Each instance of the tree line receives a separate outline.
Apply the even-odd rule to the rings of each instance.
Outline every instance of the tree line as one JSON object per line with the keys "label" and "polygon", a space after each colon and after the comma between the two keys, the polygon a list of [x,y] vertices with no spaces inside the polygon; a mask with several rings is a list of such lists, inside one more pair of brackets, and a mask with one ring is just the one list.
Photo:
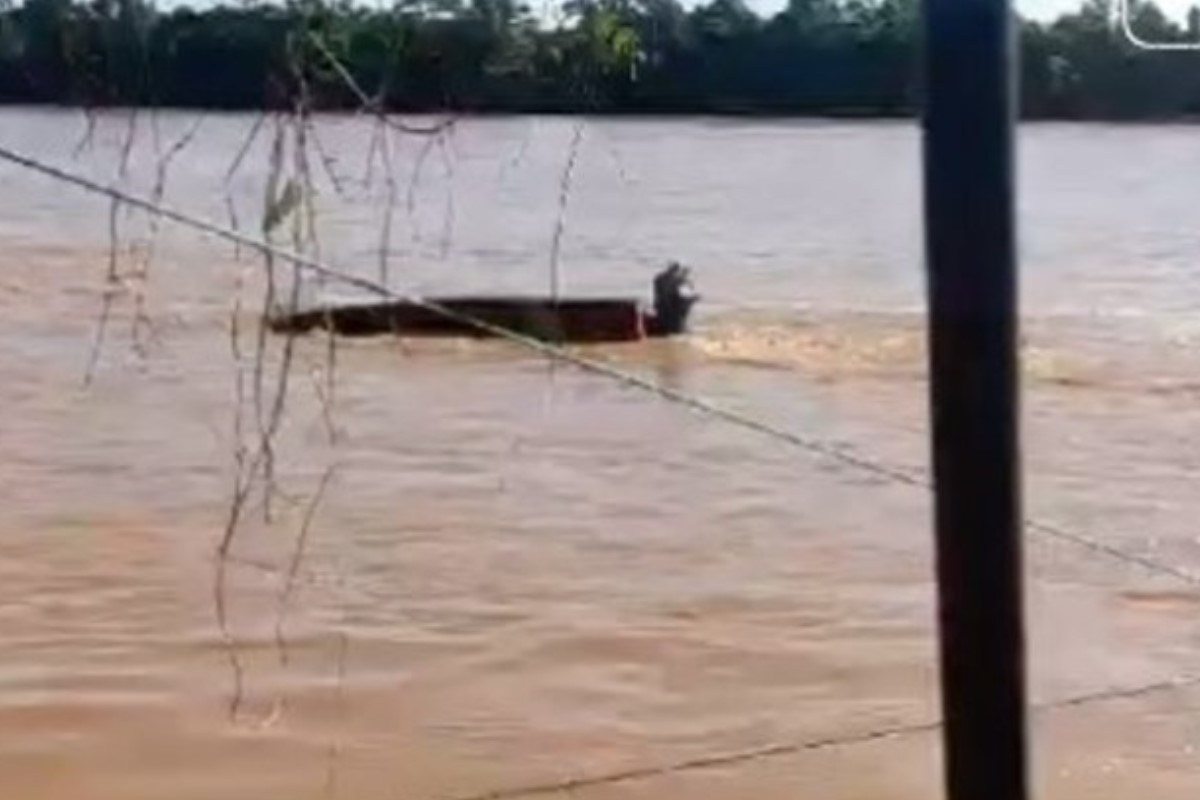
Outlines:
{"label": "tree line", "polygon": [[[773,17],[758,16],[740,0],[710,0],[686,9],[678,0],[568,0],[553,19],[516,0],[398,0],[386,10],[339,0],[302,0],[159,10],[144,0],[27,0],[16,6],[0,0],[0,102],[169,106],[238,109],[305,107],[330,109],[368,106],[403,111],[776,114],[887,116],[911,115],[919,100],[919,0],[792,0]],[[1117,26],[1112,0],[1089,0],[1079,10],[1049,22],[1017,20],[1022,113],[1031,118],[1133,119],[1186,117],[1200,112],[1200,53],[1142,51],[1131,44]],[[1133,27],[1143,39],[1158,41],[1200,40],[1200,10],[1193,9],[1181,26],[1150,2],[1135,0],[1131,7]]]}

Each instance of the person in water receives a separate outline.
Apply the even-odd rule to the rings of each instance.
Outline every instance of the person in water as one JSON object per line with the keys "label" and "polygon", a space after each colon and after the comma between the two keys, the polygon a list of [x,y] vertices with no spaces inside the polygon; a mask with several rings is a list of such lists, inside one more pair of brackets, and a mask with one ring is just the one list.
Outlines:
{"label": "person in water", "polygon": [[673,260],[666,269],[656,275],[653,282],[653,314],[649,321],[651,335],[672,335],[686,332],[691,309],[699,299],[699,295],[695,292],[691,279],[690,269]]}

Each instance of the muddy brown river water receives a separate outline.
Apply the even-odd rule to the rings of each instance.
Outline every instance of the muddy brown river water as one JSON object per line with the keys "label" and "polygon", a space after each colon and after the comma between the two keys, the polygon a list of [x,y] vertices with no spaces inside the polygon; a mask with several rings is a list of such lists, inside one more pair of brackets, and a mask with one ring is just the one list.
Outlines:
{"label": "muddy brown river water", "polygon": [[[233,542],[223,634],[214,607],[214,558],[233,488],[235,375],[229,332],[233,298],[244,280],[243,328],[253,328],[259,263],[208,237],[165,225],[154,241],[145,306],[154,328],[141,351],[131,343],[131,282],[117,299],[90,385],[84,386],[110,250],[109,204],[4,164],[0,169],[0,797],[57,800],[464,798],[781,744],[810,742],[937,719],[928,495],[495,342],[354,341],[340,344],[329,420],[320,399],[328,364],[323,338],[300,340],[278,452],[280,496],[272,525],[254,505]],[[694,334],[682,340],[586,349],[586,354],[883,464],[920,473],[926,469],[917,131],[912,125],[630,120],[587,122],[564,210],[559,199],[574,119],[467,119],[440,145],[394,141],[395,189],[369,168],[371,124],[359,118],[317,119],[328,166],[315,171],[322,258],[365,275],[376,274],[390,192],[389,272],[395,285],[419,291],[542,291],[560,215],[563,283],[572,293],[648,293],[651,273],[670,257],[693,264],[703,296]],[[1200,442],[1200,129],[1165,126],[1033,125],[1021,131],[1028,514],[1115,547],[1199,572]],[[1200,674],[1200,588],[1034,533],[1028,537],[1031,683],[1039,703]],[[1061,800],[1195,797],[1200,785],[1200,690],[1185,687],[1050,709],[1035,716],[1035,768],[1039,796]],[[579,798],[824,798],[910,800],[938,795],[937,730],[564,790]],[[214,114],[169,166],[165,199],[190,212],[252,228],[261,214],[268,148],[260,137],[231,181],[223,177],[255,119]],[[112,113],[76,152],[87,125],[74,111],[0,111],[0,143],[111,181],[117,175],[127,119]],[[139,118],[124,185],[149,192],[157,160],[196,120],[184,113]],[[332,466],[287,602],[281,596],[307,499]],[[145,254],[146,222],[123,211],[116,216],[121,264]]]}

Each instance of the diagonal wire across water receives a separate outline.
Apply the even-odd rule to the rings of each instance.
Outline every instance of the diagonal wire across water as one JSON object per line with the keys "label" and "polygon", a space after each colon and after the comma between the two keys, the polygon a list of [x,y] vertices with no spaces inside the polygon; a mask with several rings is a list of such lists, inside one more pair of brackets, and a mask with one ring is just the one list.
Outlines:
{"label": "diagonal wire across water", "polygon": [[[96,181],[81,175],[0,145],[0,159],[158,217],[288,261],[301,270],[390,299],[407,302],[474,329],[502,339],[553,360],[567,364],[706,416],[759,434],[890,482],[932,490],[928,476],[911,469],[893,466],[814,437],[806,436],[690,393],[668,387],[646,377],[579,354],[564,347],[493,324],[413,294],[397,291],[376,281],[353,274],[231,228],[173,208],[162,203]],[[1034,519],[1026,519],[1025,529],[1067,542],[1154,573],[1200,587],[1200,574],[1175,565],[1122,549],[1076,531]]]}
{"label": "diagonal wire across water", "polygon": [[[716,403],[705,398],[665,386],[643,376],[446,307],[421,297],[399,291],[250,235],[95,180],[0,145],[0,160],[155,216],[279,258],[308,273],[345,284],[388,299],[404,301],[559,362],[567,364],[685,408],[709,418],[739,427],[890,482],[930,490],[934,487],[926,474],[890,465],[817,438],[806,436]],[[943,722],[933,720],[890,726],[857,733],[769,745],[669,763],[549,783],[491,791],[460,800],[496,800],[568,792],[593,786],[645,779],[685,771],[716,767],[805,752],[853,745],[936,730]],[[1036,519],[1026,519],[1025,530],[1059,540],[1155,574],[1200,587],[1200,575],[1185,568],[1111,545],[1091,536]],[[1111,689],[1068,697],[1039,705],[1037,710],[1052,710],[1200,685],[1200,676],[1187,676],[1132,687]]]}

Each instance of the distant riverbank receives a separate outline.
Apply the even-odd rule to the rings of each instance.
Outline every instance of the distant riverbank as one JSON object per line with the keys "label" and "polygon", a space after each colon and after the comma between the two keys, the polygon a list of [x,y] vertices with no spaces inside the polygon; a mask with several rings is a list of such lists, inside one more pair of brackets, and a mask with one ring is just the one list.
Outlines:
{"label": "distant riverbank", "polygon": [[[920,99],[917,0],[886,0],[849,5],[826,0],[795,0],[771,19],[757,16],[738,0],[717,0],[688,10],[674,0],[630,4],[606,0],[581,0],[554,26],[508,0],[488,0],[381,11],[316,5],[306,10],[267,5],[160,11],[140,1],[83,4],[64,0],[31,0],[0,14],[0,103],[76,105],[81,107],[158,106],[230,110],[383,108],[404,113],[678,115],[711,115],[753,117],[902,118],[913,115]],[[1050,23],[1019,22],[1021,109],[1025,119],[1190,121],[1200,114],[1200,55],[1189,52],[1150,52],[1133,47],[1117,29],[1106,4],[1098,0]],[[1137,3],[1134,24],[1142,38],[1155,41],[1200,40],[1200,14],[1193,14],[1186,30],[1166,18],[1152,3]]]}

